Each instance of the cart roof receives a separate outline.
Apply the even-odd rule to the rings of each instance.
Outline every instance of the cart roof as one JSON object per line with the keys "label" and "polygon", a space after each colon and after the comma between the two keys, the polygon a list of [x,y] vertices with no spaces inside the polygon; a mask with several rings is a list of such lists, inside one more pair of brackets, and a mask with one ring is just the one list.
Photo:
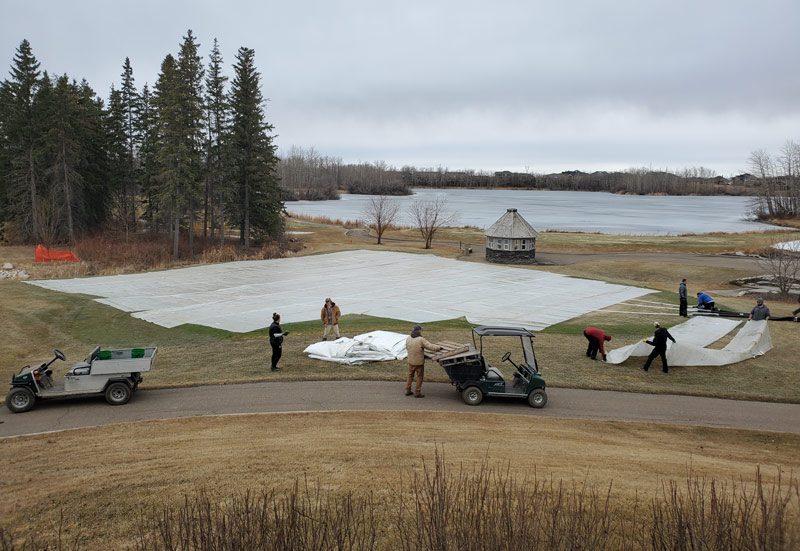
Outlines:
{"label": "cart roof", "polygon": [[535,337],[532,333],[526,329],[521,327],[488,326],[478,326],[473,327],[472,331],[479,336],[520,336]]}

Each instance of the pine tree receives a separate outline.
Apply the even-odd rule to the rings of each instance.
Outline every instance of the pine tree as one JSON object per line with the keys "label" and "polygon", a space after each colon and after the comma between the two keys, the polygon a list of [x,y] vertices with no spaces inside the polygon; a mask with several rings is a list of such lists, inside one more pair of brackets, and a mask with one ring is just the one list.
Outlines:
{"label": "pine tree", "polygon": [[215,37],[210,57],[206,80],[206,115],[207,119],[206,168],[206,187],[203,232],[205,238],[208,223],[210,222],[212,240],[218,222],[220,237],[220,246],[224,246],[225,226],[225,202],[230,194],[223,188],[224,178],[223,153],[222,141],[228,125],[229,114],[228,100],[225,87],[228,77],[222,74],[223,59],[219,51],[217,39]]}
{"label": "pine tree", "polygon": [[49,83],[41,88],[42,102],[46,103],[45,112],[46,141],[44,175],[54,201],[53,207],[63,212],[65,227],[63,231],[71,244],[75,242],[76,225],[80,225],[83,218],[81,214],[83,208],[82,197],[83,180],[80,170],[84,153],[82,148],[84,119],[76,85],[70,82],[66,74],[55,80],[54,86]]}
{"label": "pine tree", "polygon": [[168,210],[173,238],[173,257],[177,259],[179,252],[179,243],[181,210],[184,204],[181,166],[180,161],[181,148],[180,137],[180,107],[178,83],[177,64],[173,56],[169,53],[161,64],[161,71],[156,82],[153,103],[156,113],[152,144],[156,169],[157,192],[155,199]]}
{"label": "pine tree", "polygon": [[41,82],[40,64],[33,55],[30,43],[24,39],[17,49],[11,71],[11,79],[2,82],[2,111],[0,111],[0,141],[0,149],[3,153],[3,159],[0,165],[3,169],[0,179],[4,182],[6,219],[14,221],[27,239],[38,241],[40,237],[41,224],[39,214],[40,209],[38,188],[41,169],[41,121],[35,105],[35,97]]}
{"label": "pine tree", "polygon": [[129,157],[128,140],[126,128],[126,115],[123,94],[112,85],[108,100],[108,107],[104,122],[104,126],[106,134],[109,163],[109,181],[113,194],[114,209],[117,222],[121,224],[126,232],[132,229],[130,224],[131,218],[128,185],[131,162]]}
{"label": "pine tree", "polygon": [[283,209],[276,171],[277,158],[270,134],[274,127],[265,121],[263,106],[264,101],[260,88],[261,75],[254,66],[254,50],[242,46],[236,54],[235,75],[232,83],[231,100],[232,123],[228,141],[228,150],[231,162],[231,175],[236,186],[235,205],[240,221],[240,240],[245,247],[250,247],[251,233],[275,236],[282,231],[283,225],[281,214]]}
{"label": "pine tree", "polygon": [[137,159],[140,140],[138,129],[137,117],[139,110],[140,97],[135,87],[133,73],[129,58],[127,56],[123,65],[122,81],[120,91],[122,112],[124,117],[123,134],[127,153],[125,159],[127,164],[123,182],[123,195],[127,203],[126,210],[129,217],[129,226],[133,232],[136,232],[137,220],[137,198],[138,194],[137,167]]}
{"label": "pine tree", "polygon": [[82,179],[83,204],[82,221],[83,229],[89,230],[100,226],[107,221],[110,190],[108,183],[109,179],[109,168],[106,137],[103,126],[104,111],[103,102],[95,93],[85,79],[76,88],[78,98],[79,112],[82,118],[81,131],[81,163],[79,168]]}
{"label": "pine tree", "polygon": [[142,87],[136,121],[137,125],[136,132],[140,139],[140,144],[138,156],[139,168],[138,179],[142,196],[142,200],[145,210],[144,215],[150,222],[151,230],[156,232],[159,213],[159,203],[157,197],[157,163],[156,154],[158,142],[155,107],[153,97],[147,84]]}
{"label": "pine tree", "polygon": [[180,152],[181,172],[183,179],[185,204],[189,217],[189,255],[193,254],[195,216],[196,212],[195,206],[199,201],[203,172],[204,119],[203,84],[204,69],[193,32],[189,29],[180,48],[177,64],[177,78],[180,107]]}

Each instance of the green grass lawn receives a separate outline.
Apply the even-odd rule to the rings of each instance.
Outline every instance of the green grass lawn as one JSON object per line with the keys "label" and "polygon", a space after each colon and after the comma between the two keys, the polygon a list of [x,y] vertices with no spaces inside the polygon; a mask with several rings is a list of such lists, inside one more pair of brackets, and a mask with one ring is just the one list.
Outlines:
{"label": "green grass lawn", "polygon": [[[155,367],[145,378],[142,388],[233,383],[267,380],[373,379],[403,381],[408,367],[404,361],[377,362],[356,366],[346,366],[307,358],[302,350],[321,338],[321,325],[317,321],[282,325],[292,333],[286,338],[280,373],[274,374],[268,370],[269,348],[266,329],[242,334],[189,325],[168,329],[134,318],[129,314],[93,301],[91,297],[56,292],[18,282],[0,281],[4,334],[0,346],[0,377],[7,379],[22,366],[52,359],[52,348],[60,348],[69,360],[54,364],[56,377],[62,375],[73,362],[83,358],[97,344],[105,348],[159,346]],[[537,334],[535,341],[537,358],[548,386],[696,395],[771,401],[800,402],[800,379],[797,358],[797,323],[777,322],[769,324],[774,349],[762,357],[723,367],[674,367],[668,375],[661,374],[657,359],[655,369],[645,374],[640,368],[644,360],[636,357],[616,366],[585,358],[586,341],[581,332],[588,325],[600,326],[613,337],[612,348],[630,344],[652,334],[652,317],[594,312],[548,328]],[[410,322],[348,314],[339,324],[344,337],[380,329],[407,334]],[[470,323],[463,319],[425,324],[425,337],[432,341],[443,340],[466,343],[471,341]],[[487,358],[496,361],[509,347],[513,360],[521,357],[519,350],[504,341],[486,347]],[[447,382],[446,373],[435,363],[429,361],[425,380]],[[727,299],[725,306],[742,309],[750,303],[742,299]],[[661,292],[650,297],[678,303],[675,293]],[[660,320],[666,327],[683,321],[678,317]],[[501,364],[500,369],[511,375],[511,364]]]}

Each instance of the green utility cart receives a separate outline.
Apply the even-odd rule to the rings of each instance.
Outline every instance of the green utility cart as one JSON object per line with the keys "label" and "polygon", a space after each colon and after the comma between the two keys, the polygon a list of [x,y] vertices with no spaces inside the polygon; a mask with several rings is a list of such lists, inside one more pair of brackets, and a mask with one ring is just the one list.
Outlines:
{"label": "green utility cart", "polygon": [[[546,384],[540,373],[535,356],[533,343],[534,335],[526,329],[517,327],[485,326],[477,326],[472,329],[473,345],[464,345],[448,342],[436,343],[444,349],[439,352],[430,353],[426,352],[426,356],[438,362],[443,368],[467,405],[479,405],[485,396],[511,398],[526,398],[530,407],[541,408],[547,403]],[[507,351],[502,357],[501,362],[510,362],[515,368],[512,379],[507,381],[499,369],[488,365],[484,353],[484,338],[505,337],[519,338],[522,355],[522,361],[518,364],[511,359],[512,351]]]}

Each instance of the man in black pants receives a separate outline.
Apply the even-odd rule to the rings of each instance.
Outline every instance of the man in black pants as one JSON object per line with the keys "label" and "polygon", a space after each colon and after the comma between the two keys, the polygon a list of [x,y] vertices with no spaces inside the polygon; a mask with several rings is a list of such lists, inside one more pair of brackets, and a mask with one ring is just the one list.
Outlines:
{"label": "man in black pants", "polygon": [[680,303],[679,310],[679,315],[684,317],[688,317],[687,309],[688,305],[687,298],[687,293],[686,280],[687,279],[683,278],[679,286],[679,299]]}
{"label": "man in black pants", "polygon": [[666,356],[667,339],[672,340],[672,342],[676,342],[669,332],[656,321],[654,323],[655,329],[653,341],[643,340],[648,344],[654,347],[653,351],[649,355],[643,368],[644,371],[648,371],[652,361],[655,357],[660,356],[662,361],[662,370],[664,373],[668,373],[668,364]]}

